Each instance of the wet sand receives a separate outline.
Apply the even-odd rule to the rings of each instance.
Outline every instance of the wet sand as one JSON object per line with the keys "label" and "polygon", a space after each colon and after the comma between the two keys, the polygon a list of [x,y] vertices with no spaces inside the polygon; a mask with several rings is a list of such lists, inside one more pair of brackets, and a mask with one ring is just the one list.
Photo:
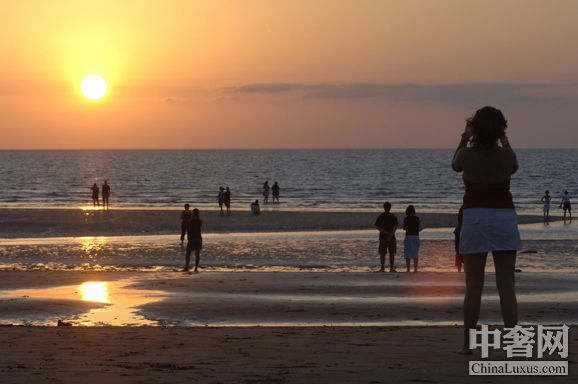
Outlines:
{"label": "wet sand", "polygon": [[[14,209],[0,208],[0,238],[78,236],[109,236],[180,233],[179,210],[121,210],[99,211],[75,209]],[[253,216],[247,211],[234,211],[231,217],[220,217],[217,211],[202,211],[202,215],[204,232],[253,232],[341,230],[374,229],[374,222],[380,210],[373,212],[286,211],[267,209],[259,216]],[[426,228],[452,227],[456,226],[456,215],[449,213],[418,213]],[[520,224],[542,222],[542,217],[534,215],[520,215],[519,220]],[[404,217],[403,213],[394,211],[399,221]]]}
{"label": "wet sand", "polygon": [[545,382],[568,383],[576,378],[578,369],[575,357],[578,353],[578,330],[571,329],[569,366],[570,376],[552,377],[511,376],[507,377],[467,377],[468,360],[478,360],[477,356],[463,356],[455,352],[461,341],[461,330],[456,327],[384,327],[348,328],[332,327],[298,328],[173,328],[151,327],[100,327],[96,328],[74,327],[45,328],[41,327],[0,327],[0,337],[3,347],[11,350],[0,357],[0,371],[3,383],[218,383],[274,384],[279,383],[539,383]]}
{"label": "wet sand", "polygon": [[[0,371],[2,383],[100,383],[104,381],[114,383],[410,383],[543,383],[546,377],[467,377],[468,360],[479,360],[477,353],[472,356],[458,355],[462,334],[460,324],[464,274],[452,273],[227,273],[140,273],[118,272],[1,271],[0,277],[0,331]],[[517,275],[521,321],[527,323],[576,324],[578,280],[575,274],[551,273],[524,273]],[[111,316],[127,316],[127,324],[140,325],[142,319],[164,326],[85,327],[80,325],[92,314],[105,320],[107,311],[121,306]],[[488,274],[482,312],[482,322],[500,323],[493,274]],[[54,325],[57,319],[70,321],[75,327],[7,326],[7,318],[25,318],[31,314],[43,314],[47,323]],[[105,303],[83,300],[78,289],[85,282],[106,283],[110,294]],[[567,383],[577,376],[578,330],[573,326],[570,336],[570,376],[546,378],[550,382]],[[378,326],[388,324],[423,324],[428,326]],[[503,360],[504,356],[495,354],[493,360]]]}

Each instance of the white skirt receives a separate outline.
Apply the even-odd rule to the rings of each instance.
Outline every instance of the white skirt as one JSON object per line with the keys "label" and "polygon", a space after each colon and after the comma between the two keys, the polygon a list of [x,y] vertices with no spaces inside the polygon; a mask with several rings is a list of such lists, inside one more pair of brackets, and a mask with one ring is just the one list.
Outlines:
{"label": "white skirt", "polygon": [[514,209],[480,208],[470,208],[463,211],[463,222],[460,233],[459,250],[460,254],[468,254],[489,252],[496,251],[512,251],[521,249],[522,245],[518,229],[516,213]]}

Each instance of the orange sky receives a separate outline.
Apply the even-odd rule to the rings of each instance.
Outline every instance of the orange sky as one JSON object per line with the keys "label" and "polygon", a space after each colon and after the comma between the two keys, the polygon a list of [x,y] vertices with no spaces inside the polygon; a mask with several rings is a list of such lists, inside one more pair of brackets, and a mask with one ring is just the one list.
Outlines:
{"label": "orange sky", "polygon": [[[578,1],[297,1],[162,1],[4,0],[0,5],[0,84],[1,148],[190,148],[453,147],[461,130],[464,118],[486,103],[502,108],[509,121],[512,144],[525,147],[578,147],[575,111],[578,99]],[[81,78],[93,72],[107,79],[109,92],[100,102],[89,101],[80,94]]]}

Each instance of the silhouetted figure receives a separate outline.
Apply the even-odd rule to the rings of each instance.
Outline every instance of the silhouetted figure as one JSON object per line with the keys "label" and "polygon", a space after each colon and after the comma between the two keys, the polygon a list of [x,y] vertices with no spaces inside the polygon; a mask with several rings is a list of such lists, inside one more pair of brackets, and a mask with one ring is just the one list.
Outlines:
{"label": "silhouetted figure", "polygon": [[226,208],[226,215],[229,216],[231,215],[231,192],[229,187],[226,187],[223,197],[224,204]]}
{"label": "silhouetted figure", "polygon": [[189,210],[190,206],[187,202],[187,204],[184,204],[184,209],[181,213],[180,217],[181,221],[181,234],[180,238],[181,246],[183,246],[184,241],[192,216],[192,212]]}
{"label": "silhouetted figure", "polygon": [[200,254],[202,247],[202,236],[201,231],[202,225],[202,221],[199,216],[200,213],[198,209],[194,208],[192,212],[192,216],[189,222],[187,230],[187,237],[188,239],[186,251],[186,257],[184,271],[189,271],[189,266],[191,253],[194,252],[195,254],[195,263],[194,272],[198,272],[198,267],[200,259]]}
{"label": "silhouetted figure", "polygon": [[566,217],[567,211],[569,214],[569,218],[571,222],[572,220],[571,207],[571,197],[568,192],[569,191],[565,190],[560,205],[564,212],[563,217],[565,223],[566,221]]}
{"label": "silhouetted figure", "polygon": [[221,186],[220,188],[219,186],[218,203],[220,211],[220,215],[223,216],[225,215],[223,208],[225,196],[225,189]]}
{"label": "silhouetted figure", "polygon": [[106,179],[103,184],[101,190],[102,195],[103,209],[108,209],[109,207],[109,198],[111,189]]}
{"label": "silhouetted figure", "polygon": [[252,203],[251,204],[251,213],[254,215],[260,215],[260,207],[259,202],[260,201],[256,200]]}
{"label": "silhouetted figure", "polygon": [[268,204],[268,200],[270,191],[270,187],[268,181],[265,181],[264,185],[263,183],[262,194],[264,198],[264,204]]}
{"label": "silhouetted figure", "polygon": [[272,192],[272,202],[275,203],[275,202],[279,203],[280,189],[280,188],[277,182],[275,182],[271,188]]}
{"label": "silhouetted figure", "polygon": [[[464,346],[461,352],[469,354],[469,331],[476,328],[479,316],[487,254],[492,251],[496,275],[496,281],[500,299],[502,316],[506,327],[513,327],[518,323],[517,304],[515,289],[515,268],[517,251],[521,249],[521,243],[514,204],[509,188],[511,175],[517,171],[518,165],[515,153],[511,148],[505,132],[508,123],[501,111],[492,107],[485,107],[478,110],[473,117],[468,120],[459,145],[453,157],[452,168],[458,172],[462,172],[465,189],[463,200],[463,219],[460,237],[459,253],[463,255],[466,278],[466,292],[464,302]],[[471,139],[471,147],[467,146]]]}
{"label": "silhouetted figure", "polygon": [[94,183],[91,189],[92,193],[93,206],[94,208],[95,209],[100,206],[99,199],[99,189],[96,183]]}
{"label": "silhouetted figure", "polygon": [[545,194],[541,199],[542,204],[543,202],[543,215],[544,221],[545,223],[549,222],[549,217],[550,207],[551,197],[548,190],[547,191],[546,189]]}
{"label": "silhouetted figure", "polygon": [[398,221],[395,215],[390,212],[391,208],[391,204],[388,201],[383,204],[384,212],[379,215],[376,220],[375,225],[379,232],[379,245],[378,252],[380,256],[380,261],[381,265],[380,272],[384,272],[385,264],[385,255],[389,250],[389,271],[395,273],[394,262],[396,251],[396,241],[395,232],[398,225]]}
{"label": "silhouetted figure", "polygon": [[403,228],[406,232],[404,242],[404,255],[406,262],[406,272],[410,272],[410,266],[411,260],[413,260],[414,268],[414,272],[418,272],[418,266],[420,242],[419,233],[422,229],[420,218],[416,216],[415,206],[410,205],[405,209],[406,216],[403,223]]}
{"label": "silhouetted figure", "polygon": [[458,272],[462,272],[463,257],[460,253],[459,249],[460,235],[463,218],[463,205],[459,210],[457,217],[457,225],[454,230],[454,234],[455,256],[455,265]]}

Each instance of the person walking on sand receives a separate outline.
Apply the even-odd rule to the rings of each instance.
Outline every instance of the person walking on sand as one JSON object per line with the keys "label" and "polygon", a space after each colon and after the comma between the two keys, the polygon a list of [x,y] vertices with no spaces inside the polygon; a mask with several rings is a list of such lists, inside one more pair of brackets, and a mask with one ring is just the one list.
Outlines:
{"label": "person walking on sand", "polygon": [[92,193],[92,196],[93,206],[95,210],[98,207],[100,207],[99,198],[99,189],[96,183],[94,183],[91,189]]}
{"label": "person walking on sand", "polygon": [[109,208],[109,198],[111,189],[106,179],[103,184],[101,189],[103,206],[103,210]]}
{"label": "person walking on sand", "polygon": [[280,189],[280,188],[277,182],[275,182],[271,188],[272,192],[272,202],[275,203],[275,202],[279,203]]}
{"label": "person walking on sand", "polygon": [[455,265],[458,272],[462,271],[463,260],[463,256],[460,254],[459,247],[460,235],[463,218],[463,205],[459,210],[457,217],[457,225],[454,230],[454,235],[455,257]]}
{"label": "person walking on sand", "polygon": [[223,208],[225,196],[225,190],[221,185],[219,188],[218,201],[218,203],[220,211],[220,216],[224,216],[225,214]]}
{"label": "person walking on sand", "polygon": [[549,217],[550,207],[551,197],[549,193],[549,190],[545,190],[545,194],[541,199],[542,204],[543,202],[543,215],[544,221],[545,223],[549,222]]}
{"label": "person walking on sand", "polygon": [[568,210],[570,222],[571,220],[572,222],[571,205],[571,197],[568,192],[569,191],[565,190],[560,205],[564,212],[563,218],[565,223],[566,221],[566,214]]}
{"label": "person walking on sand", "polygon": [[263,185],[262,190],[262,194],[264,198],[264,204],[268,204],[268,200],[270,191],[270,187],[267,179]]}
{"label": "person walking on sand", "polygon": [[398,221],[395,215],[390,212],[391,208],[391,204],[388,201],[383,204],[384,211],[376,218],[375,226],[379,232],[379,244],[378,253],[380,256],[380,261],[381,265],[380,272],[384,272],[385,264],[385,255],[389,250],[389,272],[396,272],[394,266],[394,262],[396,251],[396,241],[395,232],[398,225]]}
{"label": "person walking on sand", "polygon": [[196,208],[192,210],[192,214],[187,230],[187,236],[188,240],[187,244],[186,253],[185,266],[183,270],[185,272],[189,271],[190,258],[193,251],[195,254],[195,261],[194,272],[197,273],[200,260],[200,254],[202,247],[202,236],[201,232],[202,226],[202,221],[200,218],[200,211]]}
{"label": "person walking on sand", "polygon": [[181,229],[180,242],[181,246],[183,246],[184,240],[187,233],[190,221],[191,221],[192,215],[191,211],[189,210],[190,206],[188,203],[184,205],[184,209],[181,213],[180,220],[181,218]]}
{"label": "person walking on sand", "polygon": [[410,272],[410,263],[413,258],[414,272],[418,272],[418,265],[420,242],[419,233],[422,229],[420,218],[416,216],[415,206],[410,205],[405,209],[406,216],[403,222],[403,228],[406,232],[404,242],[404,255],[406,262],[406,272]]}
{"label": "person walking on sand", "polygon": [[521,250],[521,244],[515,208],[510,190],[510,178],[518,169],[518,162],[506,135],[507,122],[501,111],[492,107],[483,107],[477,111],[473,117],[467,120],[466,127],[452,161],[452,168],[457,172],[462,172],[465,189],[463,200],[463,219],[460,237],[459,252],[463,255],[466,278],[466,291],[464,301],[464,344],[460,353],[471,354],[469,339],[470,331],[476,328],[479,317],[487,254],[492,251],[494,261],[496,281],[501,307],[501,311],[505,327],[511,328],[518,323],[518,314],[515,287],[515,270],[517,251]]}
{"label": "person walking on sand", "polygon": [[224,193],[223,197],[223,201],[226,208],[226,216],[231,216],[231,192],[229,187],[227,186]]}

